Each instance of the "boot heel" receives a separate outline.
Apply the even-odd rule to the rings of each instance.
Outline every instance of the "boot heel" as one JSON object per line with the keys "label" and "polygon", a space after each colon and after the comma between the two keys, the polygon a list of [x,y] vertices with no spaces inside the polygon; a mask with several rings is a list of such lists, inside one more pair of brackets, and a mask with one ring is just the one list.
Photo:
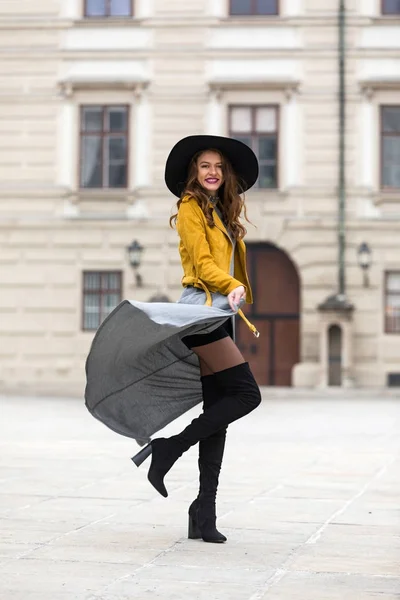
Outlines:
{"label": "boot heel", "polygon": [[201,538],[201,534],[198,527],[196,519],[189,515],[188,526],[188,539],[199,539]]}
{"label": "boot heel", "polygon": [[152,448],[151,441],[148,445],[141,450],[134,456],[131,459],[138,468],[151,454],[152,452]]}

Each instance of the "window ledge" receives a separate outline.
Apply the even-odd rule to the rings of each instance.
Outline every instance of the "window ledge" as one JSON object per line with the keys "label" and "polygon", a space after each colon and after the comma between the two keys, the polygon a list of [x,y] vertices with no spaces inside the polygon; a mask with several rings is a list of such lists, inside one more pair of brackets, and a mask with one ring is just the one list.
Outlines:
{"label": "window ledge", "polygon": [[143,199],[138,199],[138,188],[134,189],[122,189],[118,188],[112,189],[103,189],[68,189],[64,191],[63,198],[64,202],[63,213],[64,217],[70,219],[125,220],[142,220],[148,218],[148,209],[146,203]]}
{"label": "window ledge", "polygon": [[399,13],[394,15],[380,15],[372,18],[372,23],[379,25],[388,26],[399,25],[400,27],[400,17]]}
{"label": "window ledge", "polygon": [[286,27],[289,18],[278,14],[279,15],[274,15],[246,16],[244,15],[220,17],[217,24],[219,26],[231,27],[246,26],[256,26],[264,27],[269,25],[273,26]]}
{"label": "window ledge", "polygon": [[82,17],[84,18],[77,19],[73,21],[73,25],[77,27],[86,28],[113,27],[136,27],[142,24],[146,20],[142,18],[132,17],[106,17],[100,18]]}
{"label": "window ledge", "polygon": [[254,188],[244,194],[249,201],[261,201],[265,200],[272,201],[279,201],[286,200],[289,194],[288,190],[275,188]]}
{"label": "window ledge", "polygon": [[382,189],[376,193],[376,198],[380,198],[384,200],[385,201],[394,202],[392,201],[399,202],[400,200],[400,188],[393,188],[389,189]]}
{"label": "window ledge", "polygon": [[400,187],[399,189],[381,190],[374,194],[374,201],[375,205],[380,206],[388,205],[389,206],[393,206],[398,205],[400,211]]}
{"label": "window ledge", "polygon": [[83,189],[71,190],[65,194],[65,198],[69,200],[73,204],[78,204],[82,202],[104,202],[115,201],[131,203],[135,199],[135,194],[133,190],[125,188],[93,188],[87,189],[81,188]]}

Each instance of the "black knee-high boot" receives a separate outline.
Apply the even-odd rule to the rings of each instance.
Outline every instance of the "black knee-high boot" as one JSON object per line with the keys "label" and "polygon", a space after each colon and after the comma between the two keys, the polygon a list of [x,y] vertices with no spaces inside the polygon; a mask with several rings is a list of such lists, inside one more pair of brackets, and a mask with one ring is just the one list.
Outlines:
{"label": "black knee-high boot", "polygon": [[[189,509],[189,517],[188,538],[193,539],[202,538],[205,542],[218,543],[226,542],[227,538],[216,529],[216,497],[224,451],[227,428],[225,427],[199,442],[199,457],[198,461],[199,471],[199,495],[192,503]],[[206,411],[220,399],[221,392],[216,383],[215,374],[201,377],[203,396],[203,410]]]}
{"label": "black knee-high boot", "polygon": [[159,438],[153,441],[132,459],[138,467],[151,453],[152,457],[151,465],[148,474],[149,481],[162,496],[167,497],[168,493],[164,484],[164,477],[179,457],[193,445],[204,439],[255,409],[261,403],[261,395],[257,384],[247,363],[242,363],[228,369],[215,373],[217,385],[223,390],[221,399],[195,419],[180,434],[167,438]]}

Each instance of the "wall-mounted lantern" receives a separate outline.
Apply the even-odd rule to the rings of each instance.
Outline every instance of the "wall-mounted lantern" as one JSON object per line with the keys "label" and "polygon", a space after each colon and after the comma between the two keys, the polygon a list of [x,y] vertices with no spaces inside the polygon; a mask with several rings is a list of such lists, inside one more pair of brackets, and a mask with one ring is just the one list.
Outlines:
{"label": "wall-mounted lantern", "polygon": [[135,278],[137,287],[142,287],[143,283],[142,277],[138,271],[139,266],[140,268],[142,254],[144,250],[144,248],[136,239],[126,248],[127,250],[130,264],[134,270],[135,274]]}
{"label": "wall-mounted lantern", "polygon": [[363,242],[358,248],[358,263],[363,272],[363,283],[364,287],[369,287],[369,281],[368,272],[371,265],[372,259],[371,251],[367,243]]}

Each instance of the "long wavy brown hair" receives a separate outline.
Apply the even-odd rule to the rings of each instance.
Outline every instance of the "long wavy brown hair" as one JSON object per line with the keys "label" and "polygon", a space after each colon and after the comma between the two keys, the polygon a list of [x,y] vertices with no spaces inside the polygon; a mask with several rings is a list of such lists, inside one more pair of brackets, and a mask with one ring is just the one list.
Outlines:
{"label": "long wavy brown hair", "polygon": [[[224,182],[218,191],[218,206],[222,214],[223,220],[225,225],[230,231],[235,240],[241,239],[246,235],[247,231],[243,224],[239,221],[242,210],[246,221],[250,222],[247,216],[242,182],[239,181],[228,159],[217,150],[210,149],[200,151],[194,155],[188,169],[188,175],[185,188],[177,204],[177,211],[178,211],[181,204],[184,196],[189,195],[196,199],[203,212],[210,227],[215,227],[212,215],[213,207],[209,201],[210,194],[201,186],[197,179],[198,167],[198,159],[203,153],[209,151],[215,152],[220,155],[221,159]],[[170,218],[170,226],[173,227],[177,222],[178,212]]]}

